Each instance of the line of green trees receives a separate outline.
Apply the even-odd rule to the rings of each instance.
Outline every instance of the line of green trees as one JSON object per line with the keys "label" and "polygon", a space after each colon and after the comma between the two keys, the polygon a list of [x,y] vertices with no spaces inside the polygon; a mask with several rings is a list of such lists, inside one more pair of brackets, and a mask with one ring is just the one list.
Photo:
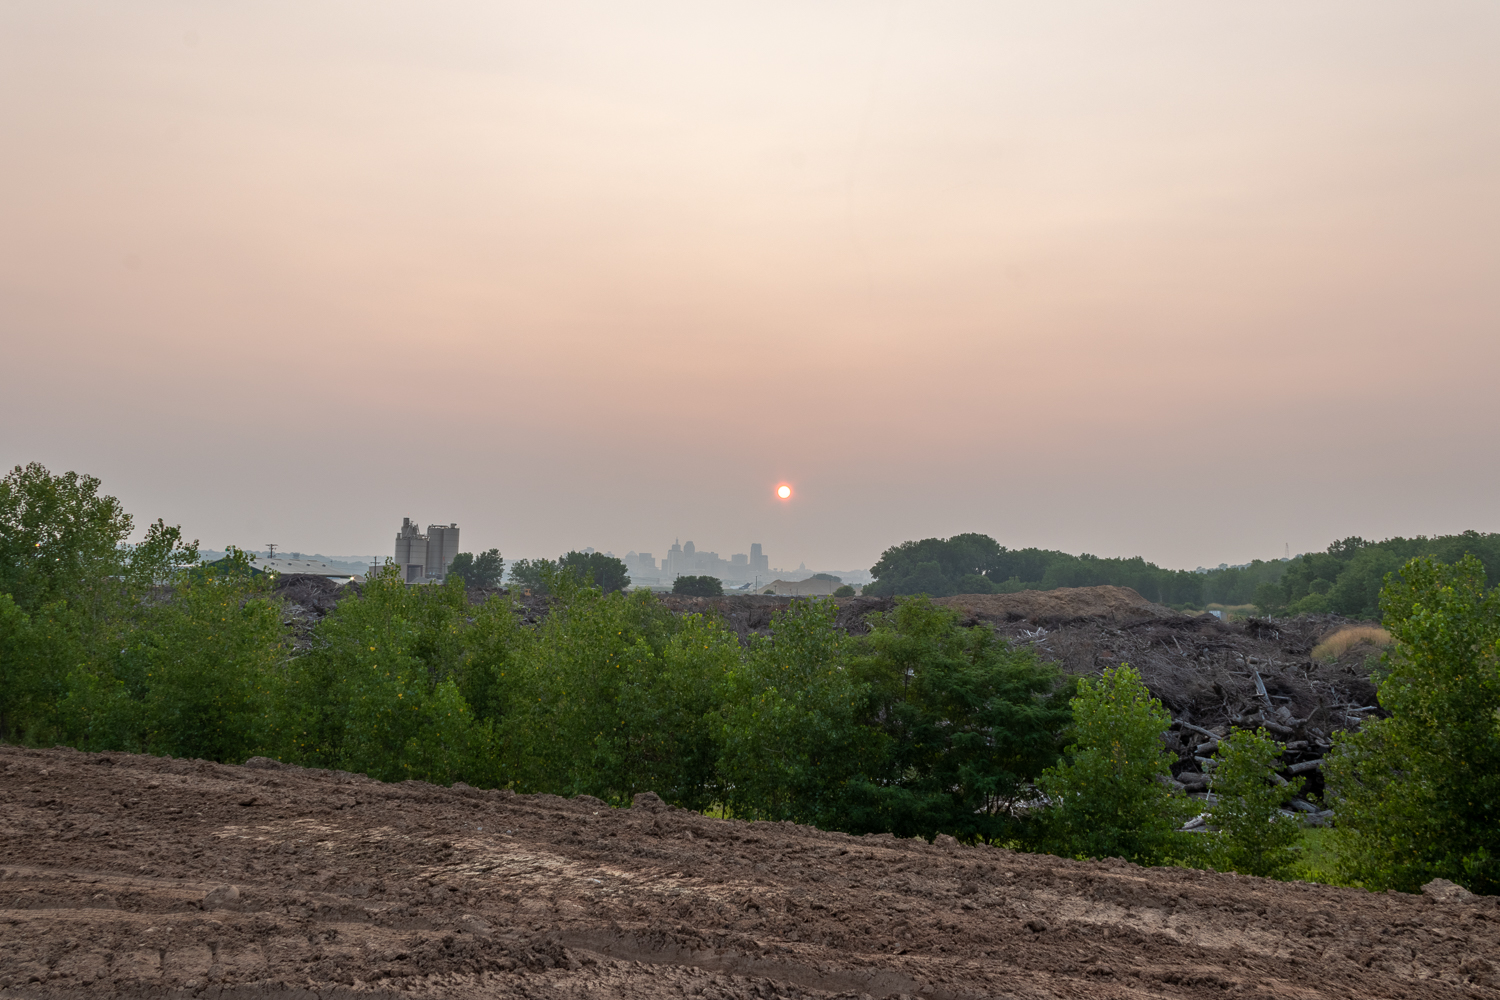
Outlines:
{"label": "line of green trees", "polygon": [[1290,560],[1282,577],[1257,584],[1252,601],[1263,614],[1286,615],[1335,613],[1355,618],[1377,619],[1381,616],[1380,597],[1387,578],[1413,559],[1428,557],[1443,564],[1456,564],[1466,557],[1475,557],[1492,580],[1500,573],[1500,533],[1482,533],[1470,530],[1460,534],[1432,537],[1392,538],[1377,542],[1353,536],[1330,544],[1325,552],[1306,554]]}
{"label": "line of green trees", "polygon": [[[940,833],[1077,857],[1125,857],[1146,864],[1200,864],[1274,876],[1298,872],[1297,827],[1279,811],[1297,787],[1275,779],[1282,748],[1263,733],[1237,732],[1220,742],[1208,834],[1181,833],[1182,820],[1205,804],[1172,790],[1163,736],[1172,721],[1127,664],[1077,681],[924,598],[901,599],[859,638],[838,631],[832,601],[797,600],[746,646],[714,616],[670,614],[652,594],[610,591],[560,567],[542,576],[551,611],[539,625],[526,625],[509,595],[472,604],[459,576],[442,586],[408,586],[388,568],[303,634],[286,624],[270,577],[254,573],[242,552],[205,567],[178,530],[156,522],[139,545],[124,545],[133,523],[94,479],[27,466],[0,480],[0,740],[239,761],[256,754],[376,776],[597,797],[619,805],[648,789],[683,807],[850,831],[931,837]],[[1387,578],[1381,601],[1397,644],[1382,669],[1381,702],[1392,715],[1339,742],[1326,767],[1340,850],[1332,879],[1377,888],[1411,889],[1436,874],[1484,892],[1500,891],[1500,603],[1477,557],[1451,564],[1415,559]]]}
{"label": "line of green trees", "polygon": [[1230,605],[1251,603],[1259,585],[1279,580],[1287,567],[1283,561],[1255,561],[1245,567],[1225,567],[1205,572],[1164,569],[1139,557],[1124,559],[1071,554],[1035,548],[1009,550],[987,535],[968,533],[945,539],[933,538],[905,542],[886,550],[871,570],[874,581],[863,589],[865,594],[877,596],[983,594],[1104,585],[1130,587],[1152,601],[1168,605],[1201,607],[1211,603]]}
{"label": "line of green trees", "polygon": [[1479,559],[1493,579],[1500,570],[1500,534],[1469,531],[1455,535],[1388,539],[1376,542],[1353,536],[1330,544],[1325,552],[1302,555],[1290,560],[1261,561],[1203,571],[1168,570],[1139,558],[1105,558],[1032,548],[1011,550],[985,535],[975,533],[905,542],[886,550],[871,571],[874,581],[863,592],[876,596],[982,594],[1103,585],[1130,587],[1153,601],[1178,607],[1201,608],[1211,604],[1234,605],[1254,604],[1262,614],[1285,615],[1335,613],[1355,618],[1379,618],[1379,598],[1386,577],[1414,558],[1429,557],[1451,565],[1469,554]]}

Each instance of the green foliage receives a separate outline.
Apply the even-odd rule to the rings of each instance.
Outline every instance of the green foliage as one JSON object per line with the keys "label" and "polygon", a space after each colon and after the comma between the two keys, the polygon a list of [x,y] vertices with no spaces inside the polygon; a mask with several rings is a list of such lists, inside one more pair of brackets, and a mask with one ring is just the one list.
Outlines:
{"label": "green foliage", "polygon": [[510,564],[510,582],[512,587],[522,591],[528,591],[534,594],[545,594],[550,592],[551,583],[557,572],[558,564],[545,558],[516,560]]}
{"label": "green foliage", "polygon": [[719,715],[720,756],[718,770],[723,786],[723,802],[732,814],[746,818],[782,820],[837,826],[844,812],[848,784],[860,775],[862,766],[882,749],[881,736],[858,723],[869,689],[854,679],[843,664],[847,639],[832,627],[837,608],[832,602],[796,600],[784,611],[773,616],[769,637],[753,637],[748,653],[726,677]]}
{"label": "green foliage", "polygon": [[511,565],[511,581],[513,586],[537,594],[549,594],[559,587],[558,577],[565,576],[586,587],[596,587],[608,592],[623,590],[629,585],[628,571],[623,560],[597,552],[589,553],[570,551],[555,561],[544,559],[519,559]]}
{"label": "green foliage", "polygon": [[1065,762],[1044,771],[1036,785],[1048,802],[1039,812],[1030,839],[1041,850],[1062,856],[1099,858],[1116,856],[1147,866],[1187,854],[1189,847],[1176,829],[1192,810],[1191,800],[1171,791],[1166,783],[1174,756],[1164,749],[1163,736],[1172,719],[1158,701],[1151,697],[1136,671],[1124,663],[1118,668],[1106,669],[1099,680],[1080,679],[1078,695],[1072,699],[1073,739]]}
{"label": "green foliage", "polygon": [[854,597],[856,593],[854,586],[845,584],[839,587],[834,590],[832,596],[839,598],[845,598]]}
{"label": "green foliage", "polygon": [[1441,562],[1454,563],[1468,554],[1476,557],[1490,576],[1500,572],[1500,533],[1485,534],[1469,531],[1457,535],[1407,538],[1397,537],[1374,543],[1354,536],[1330,544],[1325,552],[1305,554],[1290,561],[1282,578],[1256,591],[1254,602],[1263,614],[1336,613],[1349,617],[1372,619],[1380,617],[1380,594],[1386,575],[1397,571],[1412,558],[1429,556]]}
{"label": "green foliage", "polygon": [[497,548],[493,548],[476,556],[472,553],[459,553],[453,560],[448,569],[448,576],[456,576],[464,581],[468,588],[493,589],[499,586],[504,574],[505,563]]}
{"label": "green foliage", "polygon": [[1367,722],[1357,733],[1341,735],[1325,766],[1328,790],[1337,811],[1336,847],[1341,878],[1369,888],[1413,891],[1431,878],[1444,877],[1481,893],[1500,893],[1500,591],[1486,589],[1486,570],[1480,558],[1468,554],[1449,566],[1430,558],[1415,558],[1387,580],[1381,598],[1385,626],[1395,640],[1379,690],[1379,702],[1391,717]]}
{"label": "green foliage", "polygon": [[1237,730],[1219,744],[1211,787],[1217,801],[1208,809],[1208,822],[1219,829],[1208,842],[1207,854],[1214,868],[1267,877],[1286,877],[1298,859],[1297,846],[1302,836],[1299,820],[1283,815],[1279,809],[1300,790],[1305,780],[1297,776],[1284,784],[1276,783],[1277,763],[1285,748],[1261,731]]}
{"label": "green foliage", "polygon": [[60,601],[92,604],[95,614],[138,595],[140,589],[168,582],[179,569],[197,560],[197,543],[184,543],[180,530],[158,521],[148,526],[144,542],[134,546],[125,544],[134,523],[115,498],[99,493],[100,480],[72,472],[54,476],[37,462],[16,467],[0,481],[0,593],[7,593],[22,611],[31,612]]}
{"label": "green foliage", "polygon": [[116,648],[82,648],[88,656],[72,667],[56,709],[59,735],[71,745],[88,750],[116,749],[240,762],[266,746],[268,717],[290,641],[277,602],[268,597],[266,577],[251,574],[246,555],[233,549],[223,565],[210,572],[177,576],[171,600],[141,605]]}
{"label": "green foliage", "polygon": [[[397,567],[388,567],[367,580],[359,599],[341,601],[318,627],[319,646],[293,663],[281,713],[280,749],[284,758],[305,764],[351,770],[384,780],[422,779],[446,784],[462,779],[474,784],[494,784],[498,779],[494,722],[478,718],[461,691],[464,667],[473,668],[475,630],[469,626],[470,608],[461,578],[440,586],[410,587],[403,582]],[[493,632],[499,631],[500,659],[508,650],[504,625],[511,617],[508,603],[493,597],[482,618]],[[487,654],[497,656],[492,635]]]}
{"label": "green foliage", "polygon": [[607,593],[624,590],[630,583],[627,567],[621,559],[598,552],[587,553],[571,551],[559,558],[557,565],[559,574],[567,574],[585,586],[600,588]]}
{"label": "green foliage", "polygon": [[722,596],[724,592],[722,583],[718,578],[706,575],[700,576],[679,576],[674,581],[672,590],[673,594],[698,597],[707,597]]}
{"label": "green foliage", "polygon": [[889,830],[900,836],[950,834],[963,839],[1008,839],[1012,832],[1011,807],[1028,795],[1030,783],[1059,756],[1059,734],[1070,717],[1055,667],[1041,663],[1032,652],[1015,650],[986,626],[961,627],[957,613],[919,598],[900,600],[893,612],[872,618],[872,633],[860,643],[862,654],[850,660],[854,679],[867,691],[861,722],[879,737],[883,756],[869,759],[849,789],[849,806],[839,825],[854,832]]}
{"label": "green foliage", "polygon": [[132,520],[115,498],[99,494],[100,480],[72,472],[54,477],[39,463],[16,467],[0,481],[0,590],[10,595],[18,608],[30,612],[48,603],[79,596],[81,592],[111,577],[119,566],[119,550],[132,529]]}
{"label": "green foliage", "polygon": [[706,808],[717,795],[715,739],[710,713],[717,707],[721,684],[741,654],[735,637],[710,618],[672,615],[648,591],[629,595],[582,587],[563,577],[555,604],[528,656],[518,664],[513,713],[506,719],[507,754],[515,787],[521,790],[593,795],[617,804],[628,803],[635,793],[653,789],[666,800],[695,809]]}
{"label": "green foliage", "polygon": [[[155,521],[138,545],[125,544],[133,523],[115,498],[100,493],[100,480],[71,472],[54,477],[39,463],[13,469],[0,483],[0,738],[39,741],[66,738],[58,706],[78,685],[109,682],[122,657],[130,655],[128,637],[137,626],[175,634],[167,611],[148,598],[196,558],[196,543],[183,543],[180,529]],[[138,735],[132,746],[144,745]]]}
{"label": "green foliage", "polygon": [[1279,577],[1285,564],[1258,561],[1244,568],[1225,567],[1204,573],[1167,570],[1139,558],[1122,559],[1070,554],[1032,548],[1010,551],[988,536],[970,533],[946,539],[935,538],[906,542],[886,550],[871,571],[875,579],[863,592],[871,596],[923,595],[938,597],[961,593],[1009,593],[1021,590],[1104,585],[1129,586],[1149,599],[1167,604],[1248,603],[1256,584]]}
{"label": "green foliage", "polygon": [[1330,544],[1325,552],[1305,554],[1287,562],[1257,560],[1244,567],[1223,566],[1203,572],[1166,570],[1140,558],[1118,559],[1034,549],[1009,550],[986,535],[968,534],[906,542],[886,550],[871,571],[875,578],[864,593],[877,596],[921,594],[937,597],[963,593],[1007,593],[1021,590],[1103,585],[1128,586],[1153,601],[1180,607],[1254,603],[1262,614],[1286,615],[1328,613],[1371,619],[1379,616],[1378,600],[1383,578],[1412,558],[1428,555],[1450,563],[1470,553],[1480,559],[1491,576],[1500,572],[1500,533],[1483,534],[1469,530],[1459,535],[1389,539],[1375,543],[1354,536]]}
{"label": "green foliage", "polygon": [[12,742],[55,743],[56,703],[66,689],[64,679],[82,654],[83,639],[91,633],[81,627],[81,617],[71,613],[66,602],[55,602],[27,615],[9,594],[0,594],[0,739]]}

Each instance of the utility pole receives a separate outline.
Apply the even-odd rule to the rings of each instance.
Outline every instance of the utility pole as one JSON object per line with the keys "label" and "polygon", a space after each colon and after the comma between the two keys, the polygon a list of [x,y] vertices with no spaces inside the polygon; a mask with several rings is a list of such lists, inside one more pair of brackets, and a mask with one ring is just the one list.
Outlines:
{"label": "utility pole", "polygon": [[268,559],[275,559],[275,554],[276,544],[272,543],[267,543],[268,551]]}

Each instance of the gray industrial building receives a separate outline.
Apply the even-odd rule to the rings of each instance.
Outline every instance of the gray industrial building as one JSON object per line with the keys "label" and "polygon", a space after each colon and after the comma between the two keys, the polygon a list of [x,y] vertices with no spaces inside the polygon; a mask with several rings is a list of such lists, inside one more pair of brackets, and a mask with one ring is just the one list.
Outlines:
{"label": "gray industrial building", "polygon": [[426,534],[419,534],[417,525],[409,518],[403,518],[403,523],[395,541],[395,564],[400,566],[406,583],[412,584],[444,580],[449,567],[459,552],[459,528],[456,523],[448,525],[429,525]]}

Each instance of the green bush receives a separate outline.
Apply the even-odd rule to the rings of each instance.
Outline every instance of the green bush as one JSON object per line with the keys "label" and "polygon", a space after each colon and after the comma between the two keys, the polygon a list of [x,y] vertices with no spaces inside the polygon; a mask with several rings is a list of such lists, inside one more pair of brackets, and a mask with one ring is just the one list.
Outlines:
{"label": "green bush", "polygon": [[1444,877],[1481,893],[1500,893],[1500,592],[1487,589],[1484,565],[1472,555],[1449,566],[1428,558],[1413,559],[1387,580],[1381,599],[1385,627],[1395,640],[1379,690],[1379,703],[1391,717],[1367,722],[1358,732],[1340,735],[1324,769],[1338,822],[1334,835],[1340,877],[1371,889],[1413,891],[1434,877]]}
{"label": "green bush", "polygon": [[290,644],[278,603],[269,596],[266,576],[252,574],[245,554],[232,550],[229,558],[211,570],[180,573],[172,588],[170,600],[146,602],[134,607],[129,626],[113,644],[76,644],[86,655],[69,670],[56,711],[58,734],[72,746],[93,750],[112,749],[237,762],[262,751],[269,739],[268,720]]}
{"label": "green bush", "polygon": [[859,715],[868,698],[867,686],[856,681],[844,665],[847,639],[833,627],[837,607],[830,601],[797,600],[772,618],[770,638],[754,636],[747,654],[728,672],[718,708],[720,751],[718,766],[725,807],[736,816],[837,826],[847,803],[847,786],[881,747],[878,735],[860,724]]}
{"label": "green bush", "polygon": [[872,632],[857,644],[861,654],[850,659],[852,673],[868,693],[860,721],[880,738],[881,755],[868,758],[849,787],[850,801],[838,825],[853,832],[893,831],[899,836],[949,834],[964,839],[1006,840],[1013,834],[1012,808],[1029,793],[1031,782],[1059,756],[1059,735],[1068,721],[1067,692],[1059,693],[1059,673],[1028,650],[1015,650],[986,626],[962,627],[957,612],[922,598],[902,598],[890,613],[871,617]]}
{"label": "green bush", "polygon": [[1207,819],[1218,831],[1210,835],[1205,849],[1212,867],[1258,876],[1286,877],[1298,859],[1297,845],[1302,835],[1299,820],[1281,814],[1281,807],[1300,790],[1305,780],[1299,777],[1283,784],[1276,781],[1276,766],[1285,748],[1261,731],[1238,730],[1219,743],[1211,786],[1216,802],[1209,807]]}
{"label": "green bush", "polygon": [[1038,813],[1027,841],[1042,851],[1069,857],[1120,857],[1146,866],[1185,856],[1192,847],[1176,829],[1193,810],[1192,800],[1172,791],[1166,783],[1174,757],[1164,749],[1163,735],[1171,722],[1170,714],[1150,695],[1137,672],[1127,664],[1105,670],[1099,680],[1080,679],[1078,693],[1072,700],[1073,730],[1066,761],[1044,771],[1036,785],[1046,801]]}
{"label": "green bush", "polygon": [[[459,577],[441,586],[406,586],[397,567],[390,566],[368,579],[359,598],[343,600],[318,626],[315,649],[293,661],[281,704],[279,742],[285,760],[364,773],[382,780],[420,779],[446,784],[462,779],[476,785],[494,785],[501,779],[493,721],[477,718],[460,689],[472,630],[465,586]],[[509,604],[496,598],[489,617],[509,615]]]}
{"label": "green bush", "polygon": [[594,795],[615,804],[627,804],[636,792],[652,790],[674,804],[704,809],[717,797],[715,725],[709,715],[718,707],[721,684],[741,655],[736,638],[711,617],[672,615],[650,592],[608,594],[563,580],[552,610],[524,655],[518,658],[512,712],[503,722],[509,778],[519,790]]}

